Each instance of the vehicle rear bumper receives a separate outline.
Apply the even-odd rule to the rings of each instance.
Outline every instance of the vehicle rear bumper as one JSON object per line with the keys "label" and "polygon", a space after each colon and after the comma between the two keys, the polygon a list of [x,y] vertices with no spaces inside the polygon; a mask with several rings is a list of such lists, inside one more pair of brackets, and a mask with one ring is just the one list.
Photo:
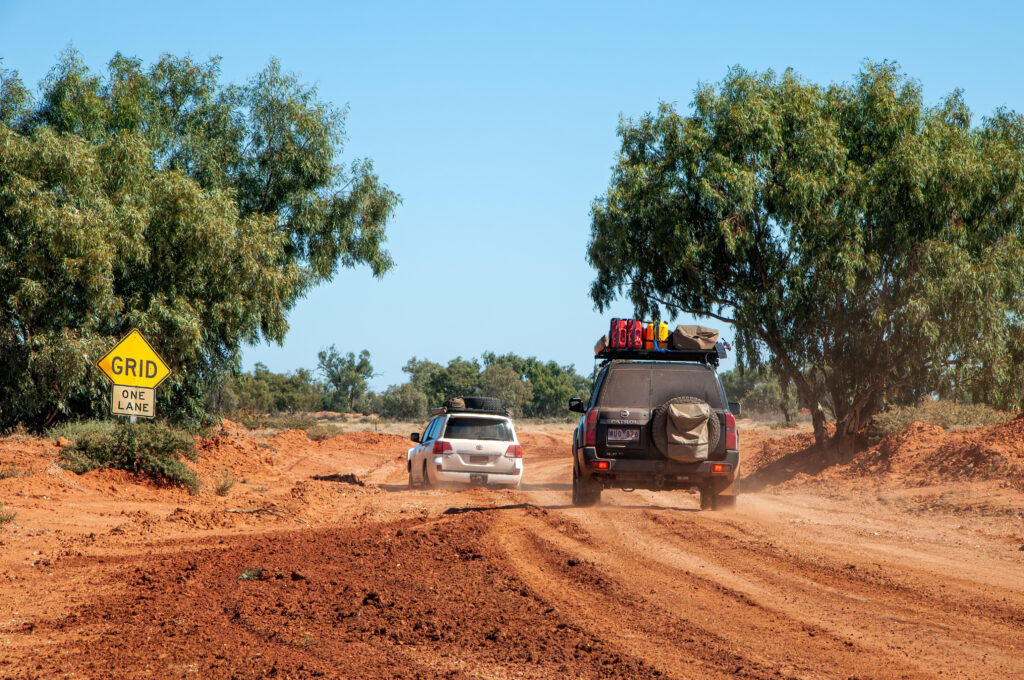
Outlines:
{"label": "vehicle rear bumper", "polygon": [[[739,462],[739,451],[727,451],[724,459],[685,463],[662,458],[654,459],[639,459],[598,457],[595,448],[586,446],[583,450],[583,476],[602,482],[608,488],[682,489],[691,488],[711,482],[725,495],[734,493],[734,481],[738,472]],[[609,469],[599,470],[594,467],[597,461],[607,462]],[[715,472],[715,465],[729,466],[721,472]]]}
{"label": "vehicle rear bumper", "polygon": [[438,471],[435,464],[432,466],[428,466],[427,473],[432,483],[437,484],[472,484],[477,483],[480,475],[486,476],[486,484],[515,486],[522,480],[522,465],[517,465],[514,472],[498,472],[482,470],[478,471],[454,471],[446,470]]}

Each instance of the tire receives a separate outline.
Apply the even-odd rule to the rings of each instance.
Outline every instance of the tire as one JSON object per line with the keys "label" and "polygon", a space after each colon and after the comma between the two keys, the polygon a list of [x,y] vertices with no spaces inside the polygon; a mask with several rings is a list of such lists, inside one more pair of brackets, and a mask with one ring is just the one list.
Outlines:
{"label": "tire", "polygon": [[712,497],[712,511],[730,510],[735,508],[737,496],[733,495],[716,495]]}
{"label": "tire", "polygon": [[[680,396],[669,400],[660,405],[654,412],[651,422],[651,435],[657,449],[667,457],[668,444],[666,430],[669,406],[676,404],[706,404],[703,400],[697,397],[689,396]],[[717,413],[711,408],[711,416],[708,420],[708,442],[709,452],[713,452],[716,448],[719,441],[721,428]]]}
{"label": "tire", "polygon": [[735,508],[737,495],[726,495],[715,493],[710,483],[700,488],[700,509],[713,511],[730,510]]}
{"label": "tire", "polygon": [[572,498],[572,505],[579,507],[591,507],[599,502],[602,489],[601,485],[591,480],[586,479],[579,471],[574,462],[573,469]]}
{"label": "tire", "polygon": [[701,510],[711,510],[713,501],[713,492],[708,484],[700,487],[699,492],[700,496],[699,503]]}
{"label": "tire", "polygon": [[502,410],[501,399],[494,397],[487,397],[475,396],[473,397],[463,397],[466,407],[470,409],[491,410]]}
{"label": "tire", "polygon": [[429,489],[433,486],[429,478],[427,470],[427,463],[424,461],[422,469],[422,476],[421,489]]}
{"label": "tire", "polygon": [[408,475],[408,488],[411,490],[416,488],[416,485],[414,481],[411,466],[411,462],[407,465]]}

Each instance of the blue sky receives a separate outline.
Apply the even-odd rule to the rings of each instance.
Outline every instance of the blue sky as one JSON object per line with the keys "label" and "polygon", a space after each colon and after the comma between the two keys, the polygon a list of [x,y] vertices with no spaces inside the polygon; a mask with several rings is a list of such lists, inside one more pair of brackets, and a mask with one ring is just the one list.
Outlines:
{"label": "blue sky", "polygon": [[97,70],[118,51],[150,62],[164,52],[203,58],[220,55],[225,81],[242,81],[277,56],[285,68],[318,85],[323,99],[350,107],[345,159],[370,156],[383,180],[404,199],[389,229],[389,247],[398,267],[378,281],[364,268],[345,271],[307,296],[290,314],[291,329],[283,346],[256,346],[244,351],[245,368],[259,361],[278,371],[315,367],[317,350],[332,344],[342,351],[370,350],[376,371],[374,388],[405,381],[401,367],[412,355],[444,363],[455,356],[476,357],[483,351],[510,352],[575,364],[584,375],[592,368],[592,347],[612,316],[631,316],[626,301],[599,315],[587,295],[592,273],[585,260],[591,202],[606,188],[618,143],[615,131],[619,116],[640,116],[664,100],[687,107],[698,82],[717,82],[734,63],[754,70],[793,68],[809,81],[848,81],[864,59],[893,59],[922,83],[929,103],[959,86],[977,117],[1003,105],[1024,112],[1022,31],[1024,12],[1016,3],[741,3],[479,3],[212,2],[138,3],[27,2],[0,0],[0,58],[30,83],[40,80],[69,43]]}

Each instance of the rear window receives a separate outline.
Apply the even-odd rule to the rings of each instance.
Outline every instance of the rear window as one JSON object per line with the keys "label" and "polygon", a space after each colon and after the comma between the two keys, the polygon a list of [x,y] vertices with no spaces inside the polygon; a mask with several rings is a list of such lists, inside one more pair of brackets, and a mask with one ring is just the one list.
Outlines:
{"label": "rear window", "polygon": [[448,439],[470,439],[504,441],[513,441],[512,427],[508,421],[501,419],[471,418],[451,417],[448,421],[444,437]]}
{"label": "rear window", "polygon": [[717,379],[712,371],[702,366],[679,364],[660,364],[656,365],[624,365],[611,367],[601,390],[599,406],[636,406],[653,408],[677,396],[694,396],[702,399],[713,408],[720,409],[724,407]]}

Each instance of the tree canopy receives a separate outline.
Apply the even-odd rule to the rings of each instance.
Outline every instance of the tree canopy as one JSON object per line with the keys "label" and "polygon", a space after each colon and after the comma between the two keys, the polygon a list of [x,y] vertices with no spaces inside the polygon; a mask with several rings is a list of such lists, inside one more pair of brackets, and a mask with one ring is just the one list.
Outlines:
{"label": "tree canopy", "polygon": [[204,386],[216,373],[236,367],[242,344],[284,338],[289,310],[312,286],[330,279],[339,268],[365,264],[379,277],[393,265],[385,246],[385,226],[400,199],[379,180],[368,159],[340,165],[346,112],[320,100],[316,88],[304,84],[274,61],[243,85],[221,83],[218,59],[202,62],[166,54],[147,68],[139,60],[116,54],[102,75],[91,72],[74,51],[65,52],[33,96],[13,70],[0,72],[0,428],[23,422],[40,428],[63,416],[104,413],[106,388],[91,363],[134,326],[155,343],[175,372],[158,394],[164,414],[187,418],[201,415]]}
{"label": "tree canopy", "polygon": [[639,313],[657,315],[666,307],[734,325],[742,360],[755,366],[768,362],[811,409],[818,443],[826,444],[825,413],[835,415],[839,443],[850,443],[887,401],[915,391],[938,391],[1015,407],[1020,404],[1022,341],[1024,186],[1024,118],[1002,109],[976,124],[959,90],[932,107],[924,103],[920,84],[889,62],[866,64],[850,83],[823,86],[807,82],[792,71],[757,73],[734,67],[720,84],[698,86],[689,116],[667,103],[639,119],[620,121],[621,146],[607,193],[594,203],[588,258],[597,273],[590,292],[598,308],[604,309],[620,294],[628,295]]}
{"label": "tree canopy", "polygon": [[357,358],[351,351],[342,357],[333,344],[329,349],[318,352],[318,371],[323,377],[325,385],[324,407],[329,410],[342,411],[352,411],[357,409],[367,390],[368,380],[374,376],[369,350],[362,350]]}

